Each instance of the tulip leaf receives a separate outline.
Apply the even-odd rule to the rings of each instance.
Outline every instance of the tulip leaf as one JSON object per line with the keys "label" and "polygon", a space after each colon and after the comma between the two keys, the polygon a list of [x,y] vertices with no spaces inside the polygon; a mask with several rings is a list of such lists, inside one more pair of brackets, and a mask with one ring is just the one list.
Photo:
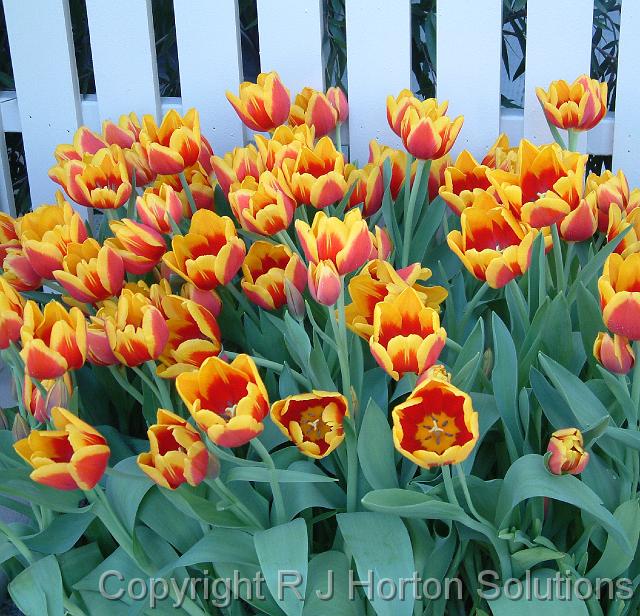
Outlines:
{"label": "tulip leaf", "polygon": [[626,429],[612,426],[608,426],[605,432],[605,435],[613,439],[627,447],[640,451],[640,433],[636,430]]}
{"label": "tulip leaf", "polygon": [[629,390],[625,383],[621,382],[618,378],[599,365],[597,365],[597,368],[610,391],[613,395],[623,411],[625,417],[630,425],[635,421],[635,417],[636,411],[630,396]]}
{"label": "tulip leaf", "polygon": [[59,566],[55,556],[49,555],[36,562],[16,576],[8,586],[9,594],[16,605],[25,616],[55,615],[64,613],[63,602],[63,585]]}
{"label": "tulip leaf", "polygon": [[95,516],[93,512],[89,510],[79,513],[72,513],[57,515],[49,525],[42,531],[27,538],[22,538],[30,549],[45,554],[61,554],[71,549],[81,537]]}
{"label": "tulip leaf", "polygon": [[[267,483],[271,481],[273,471],[263,466],[247,467],[243,466],[230,469],[226,477],[226,481],[262,482]],[[275,473],[280,483],[303,483],[307,482],[324,483],[334,483],[338,480],[325,475],[284,469],[276,469]]]}
{"label": "tulip leaf", "polygon": [[518,451],[522,450],[523,438],[522,430],[519,424],[517,410],[517,388],[518,384],[517,371],[517,357],[512,337],[502,320],[494,312],[492,316],[493,344],[495,359],[491,379],[499,413]]}
{"label": "tulip leaf", "polygon": [[[561,291],[552,301],[546,315],[542,338],[544,348],[546,353],[561,364],[565,366],[571,365],[573,353],[573,346],[568,339],[572,336],[572,324],[567,301],[563,293]],[[563,343],[559,344],[562,339]]]}
{"label": "tulip leaf", "polygon": [[445,201],[439,195],[435,200],[423,208],[417,223],[411,244],[409,258],[409,263],[419,262],[423,262],[424,256],[429,244],[435,235],[441,224],[447,208]]}
{"label": "tulip leaf", "polygon": [[337,519],[339,527],[349,551],[353,556],[360,581],[365,582],[373,575],[374,586],[370,593],[370,602],[378,616],[410,616],[413,612],[413,601],[402,600],[400,592],[388,599],[375,591],[375,585],[384,578],[391,579],[399,589],[402,580],[411,578],[415,568],[412,547],[408,532],[401,519],[396,515],[392,515],[370,512],[338,514]]}
{"label": "tulip leaf", "polygon": [[[344,508],[346,496],[340,486],[336,483],[321,482],[287,483],[280,485],[288,519],[292,518],[303,510],[313,507],[319,507],[327,509],[335,509]],[[322,470],[312,462],[305,460],[299,460],[289,465],[289,470],[306,474],[316,474],[323,477]]]}
{"label": "tulip leaf", "polygon": [[511,466],[504,479],[498,500],[495,519],[499,529],[508,528],[512,511],[522,502],[535,497],[546,497],[570,504],[593,516],[610,535],[614,537],[625,553],[632,550],[622,526],[602,504],[601,499],[584,483],[572,475],[555,476],[547,470],[542,455],[530,454],[517,459]]}
{"label": "tulip leaf", "polygon": [[534,367],[531,367],[529,377],[533,391],[547,419],[554,429],[560,429],[574,424],[578,427],[583,427],[582,423],[578,421],[571,409],[559,392],[554,389],[543,374]]}
{"label": "tulip leaf", "polygon": [[309,370],[309,359],[311,352],[311,342],[304,327],[286,311],[284,319],[285,326],[284,331],[286,347],[293,359],[300,368],[304,370]]}
{"label": "tulip leaf", "polygon": [[364,613],[359,607],[360,596],[355,595],[353,600],[349,596],[349,564],[345,555],[337,551],[327,551],[314,556],[309,563],[307,587],[307,594],[303,611],[303,616],[351,616],[357,616]]}
{"label": "tulip leaf", "polygon": [[364,476],[373,489],[394,488],[398,487],[397,473],[394,461],[394,450],[392,436],[387,416],[374,401],[370,400],[363,417],[358,439],[358,456]]}
{"label": "tulip leaf", "polygon": [[130,457],[117,464],[114,469],[122,474],[110,474],[107,481],[106,495],[115,512],[128,530],[133,531],[139,506],[146,493],[155,485],[139,468],[134,457]]}
{"label": "tulip leaf", "polygon": [[519,347],[529,328],[529,312],[526,300],[516,280],[512,280],[505,288],[505,297],[508,306],[511,328],[511,332]]}
{"label": "tulip leaf", "polygon": [[383,171],[384,191],[382,203],[382,208],[383,218],[393,246],[397,247],[401,245],[401,236],[398,224],[398,219],[394,212],[393,203],[390,190],[390,185],[392,177],[391,161],[388,156],[383,163]]}
{"label": "tulip leaf", "polygon": [[484,321],[479,319],[466,339],[457,357],[451,372],[455,375],[478,354],[482,355],[484,351],[485,338]]}
{"label": "tulip leaf", "polygon": [[593,355],[593,346],[598,333],[605,329],[600,308],[597,300],[589,290],[581,283],[577,286],[577,310],[581,336],[585,353],[589,361],[593,366],[597,366],[597,361]]}
{"label": "tulip leaf", "polygon": [[308,567],[308,545],[307,526],[303,519],[297,518],[291,522],[258,532],[254,536],[254,544],[259,563],[265,578],[266,584],[273,598],[287,616],[302,616],[306,588]]}

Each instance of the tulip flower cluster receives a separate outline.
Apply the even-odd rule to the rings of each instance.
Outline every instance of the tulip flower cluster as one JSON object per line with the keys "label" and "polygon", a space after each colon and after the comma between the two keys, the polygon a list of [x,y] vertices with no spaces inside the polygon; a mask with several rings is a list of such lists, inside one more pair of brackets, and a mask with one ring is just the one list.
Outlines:
{"label": "tulip flower cluster", "polygon": [[[576,151],[576,131],[591,130],[606,113],[606,87],[583,76],[571,85],[559,81],[537,93],[556,142],[539,146],[524,139],[514,148],[503,134],[481,158],[466,150],[451,156],[464,118],[447,116],[447,102],[417,99],[408,89],[386,99],[389,126],[402,142],[402,150],[371,140],[368,160],[355,164],[340,140],[350,110],[343,90],[305,88],[293,97],[276,73],[264,73],[226,97],[254,137],[251,143],[217,154],[201,131],[198,111],[170,111],[160,120],[132,115],[104,123],[99,133],[84,127],[56,151],[49,177],[63,189],[54,200],[18,218],[0,214],[0,350],[19,392],[13,414],[14,453],[10,477],[24,471],[47,491],[41,503],[60,503],[75,516],[95,515],[139,571],[158,571],[199,539],[223,527],[240,551],[255,539],[256,549],[239,558],[243,568],[264,557],[261,533],[271,526],[308,522],[300,545],[345,550],[358,563],[361,556],[344,521],[365,510],[410,518],[409,531],[426,544],[435,543],[462,552],[484,536],[490,541],[474,555],[473,566],[496,555],[503,574],[541,557],[522,553],[544,549],[544,561],[568,557],[577,544],[598,536],[591,553],[613,550],[603,533],[636,513],[605,511],[586,484],[605,478],[604,465],[612,463],[622,484],[607,494],[607,508],[619,492],[635,502],[640,470],[636,445],[640,396],[640,189],[631,189],[623,172],[586,173],[587,156]],[[582,485],[590,514],[569,542],[553,544],[563,524],[547,522],[553,508],[539,496],[578,504]],[[191,518],[179,536],[157,550],[168,515]],[[444,536],[421,519],[441,519],[466,529]],[[131,480],[131,509],[109,501],[126,495]],[[183,557],[186,568],[201,560],[208,549]],[[50,496],[52,487],[79,495],[66,500]],[[340,534],[324,520],[339,512]],[[81,208],[95,209],[93,221],[85,223]],[[527,477],[534,476],[535,494],[527,492]],[[569,150],[557,129],[569,130]],[[92,523],[88,532],[109,543]]]}

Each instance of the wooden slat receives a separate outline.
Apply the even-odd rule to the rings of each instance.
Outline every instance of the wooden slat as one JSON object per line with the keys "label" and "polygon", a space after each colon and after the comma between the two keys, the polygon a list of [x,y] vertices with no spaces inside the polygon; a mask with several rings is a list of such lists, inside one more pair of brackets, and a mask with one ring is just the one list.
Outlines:
{"label": "wooden slat", "polygon": [[15,216],[15,208],[12,185],[4,131],[2,121],[2,117],[0,113],[0,211]]}
{"label": "wooden slat", "polygon": [[640,28],[640,4],[631,0],[625,0],[622,5],[618,63],[616,101],[613,152],[613,163],[614,169],[622,169],[625,173],[632,186],[640,186],[640,167],[638,163],[640,155],[640,80],[638,74],[638,59],[640,55],[640,40],[638,36],[638,28]]}
{"label": "wooden slat", "polygon": [[[552,138],[535,92],[537,86],[545,88],[554,80],[563,79],[571,82],[581,74],[589,74],[593,20],[593,0],[563,0],[559,2],[544,0],[528,0],[527,9],[527,40],[526,55],[524,116],[524,136],[538,143],[551,142]],[[586,135],[581,135],[578,144],[580,151],[586,151]]]}
{"label": "wooden slat", "polygon": [[117,120],[120,115],[134,111],[140,116],[145,113],[157,116],[159,111],[159,96],[151,0],[86,0],[93,63],[100,120],[109,119]]}
{"label": "wooden slat", "polygon": [[242,123],[225,97],[225,90],[237,91],[241,78],[240,33],[236,0],[174,0],[174,5],[180,72],[182,102],[184,111],[194,106],[199,110],[203,134],[210,139],[215,151],[221,154],[243,143]]}
{"label": "wooden slat", "polygon": [[350,109],[349,128],[350,157],[352,161],[366,162],[368,155],[368,142],[375,137],[388,145],[399,145],[399,140],[392,132],[387,123],[385,102],[388,94],[396,95],[404,88],[410,88],[411,47],[411,29],[410,0],[370,0],[366,2],[359,0],[346,0],[347,58],[348,88]]}
{"label": "wooden slat", "polygon": [[310,86],[320,90],[324,89],[324,64],[322,58],[322,13],[320,0],[257,0],[261,71],[265,72],[277,71],[285,84],[290,89],[292,97],[305,86]]}
{"label": "wooden slat", "polygon": [[43,2],[36,0],[4,0],[4,8],[17,93],[32,202],[34,207],[42,203],[52,202],[56,186],[47,176],[47,171],[54,163],[53,151],[59,143],[70,143],[80,121],[80,107],[77,74],[73,49],[71,25],[67,0],[50,0]]}
{"label": "wooden slat", "polygon": [[[464,114],[465,124],[451,153],[455,154],[466,147],[476,156],[482,156],[495,141],[499,132],[500,114],[501,31],[502,25],[502,0],[449,0],[438,3],[437,22],[437,96],[439,100],[449,100],[449,114],[452,117]],[[482,54],[482,62],[472,60],[475,54]]]}

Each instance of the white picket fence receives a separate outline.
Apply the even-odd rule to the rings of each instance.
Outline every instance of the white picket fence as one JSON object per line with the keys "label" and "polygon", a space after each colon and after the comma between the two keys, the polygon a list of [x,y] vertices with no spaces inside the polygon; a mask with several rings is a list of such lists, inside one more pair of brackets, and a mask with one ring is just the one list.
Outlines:
{"label": "white picket fence", "polygon": [[[174,0],[182,98],[165,100],[159,96],[151,6],[153,0],[86,0],[97,95],[85,97],[79,95],[68,0],[3,0],[17,92],[0,92],[0,209],[13,210],[4,132],[21,131],[23,137],[33,205],[52,201],[55,186],[47,177],[56,144],[69,142],[79,124],[99,129],[102,120],[132,111],[160,116],[171,106],[183,111],[195,105],[200,111],[203,130],[219,153],[241,144],[249,137],[225,98],[225,89],[236,90],[242,78],[237,0]],[[594,0],[528,0],[524,111],[500,108],[501,34],[502,0],[439,0],[437,19],[437,97],[449,100],[451,114],[465,114],[465,124],[456,149],[466,147],[480,155],[503,130],[514,142],[524,136],[539,142],[549,140],[546,124],[535,96],[535,87],[559,78],[572,79],[589,71]],[[410,0],[346,0],[348,89],[351,112],[347,137],[352,160],[365,160],[369,140],[375,136],[385,143],[397,143],[386,122],[385,97],[411,85]],[[293,93],[305,85],[323,88],[321,0],[257,0],[262,71],[277,70]],[[636,65],[640,56],[640,0],[625,0],[622,5],[616,113],[611,115],[580,144],[593,154],[613,154],[614,168],[623,168],[633,184],[640,184],[640,76]]]}

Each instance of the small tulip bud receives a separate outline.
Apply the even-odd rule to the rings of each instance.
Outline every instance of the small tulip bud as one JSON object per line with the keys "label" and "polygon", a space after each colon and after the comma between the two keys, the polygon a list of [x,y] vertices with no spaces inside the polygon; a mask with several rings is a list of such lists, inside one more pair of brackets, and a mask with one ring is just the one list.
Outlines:
{"label": "small tulip bud", "polygon": [[567,474],[577,475],[583,471],[587,464],[589,459],[589,453],[584,450],[584,443],[582,433],[576,428],[569,428],[555,431],[551,437],[547,450],[550,454],[548,461],[548,467],[551,473],[558,475]]}
{"label": "small tulip bud", "polygon": [[27,422],[22,416],[17,414],[14,419],[12,431],[14,442],[16,442],[28,436],[30,432],[30,428]]}
{"label": "small tulip bud", "polygon": [[285,286],[285,292],[287,303],[287,307],[290,314],[300,320],[304,318],[305,312],[305,304],[303,296],[293,283],[286,278],[284,282]]}

